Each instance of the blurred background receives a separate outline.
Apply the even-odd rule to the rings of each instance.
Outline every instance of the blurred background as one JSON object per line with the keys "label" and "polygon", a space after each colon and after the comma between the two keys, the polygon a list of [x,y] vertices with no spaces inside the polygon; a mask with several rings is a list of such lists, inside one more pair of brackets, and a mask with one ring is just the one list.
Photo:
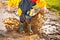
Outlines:
{"label": "blurred background", "polygon": [[47,9],[48,8],[53,11],[57,12],[57,16],[60,12],[60,0],[46,0],[47,5]]}

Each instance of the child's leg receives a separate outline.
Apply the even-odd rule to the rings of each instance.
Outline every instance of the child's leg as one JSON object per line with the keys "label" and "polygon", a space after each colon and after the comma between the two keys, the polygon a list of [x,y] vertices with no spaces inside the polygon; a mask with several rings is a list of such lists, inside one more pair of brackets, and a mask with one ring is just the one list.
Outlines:
{"label": "child's leg", "polygon": [[28,32],[27,24],[25,20],[23,23],[23,30],[26,32],[24,33]]}
{"label": "child's leg", "polygon": [[27,28],[27,23],[26,23],[24,15],[22,14],[20,17],[20,22],[21,22],[23,26],[23,29],[26,33],[28,31]]}
{"label": "child's leg", "polygon": [[29,23],[27,27],[28,29],[30,34],[34,33],[33,32],[31,28],[31,24]]}
{"label": "child's leg", "polygon": [[30,23],[31,17],[26,15],[26,16],[27,28],[31,35],[33,32],[31,28],[31,24]]}
{"label": "child's leg", "polygon": [[22,14],[20,17],[20,22],[22,22],[22,24],[25,20],[25,16]]}

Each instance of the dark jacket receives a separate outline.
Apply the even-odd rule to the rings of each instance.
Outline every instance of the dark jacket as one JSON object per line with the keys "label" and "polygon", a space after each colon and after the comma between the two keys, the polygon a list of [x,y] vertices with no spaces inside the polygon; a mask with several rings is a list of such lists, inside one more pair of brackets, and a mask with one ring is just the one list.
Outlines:
{"label": "dark jacket", "polygon": [[35,3],[36,2],[32,2],[31,0],[21,0],[21,2],[19,4],[18,8],[21,8],[22,12],[22,15],[20,17],[20,21],[23,22],[25,21],[26,15],[29,16],[29,14],[27,14],[28,10],[29,12],[33,5],[34,7]]}
{"label": "dark jacket", "polygon": [[27,14],[27,11],[31,11],[30,10],[32,7],[33,6],[36,4],[33,2],[30,1],[32,0],[21,0],[21,2],[20,2],[18,7],[21,8],[23,13],[21,14]]}

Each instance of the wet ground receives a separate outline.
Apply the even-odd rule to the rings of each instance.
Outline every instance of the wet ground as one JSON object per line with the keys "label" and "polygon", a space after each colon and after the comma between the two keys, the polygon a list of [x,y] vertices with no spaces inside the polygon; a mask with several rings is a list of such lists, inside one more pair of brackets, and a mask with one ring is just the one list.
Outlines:
{"label": "wet ground", "polygon": [[6,34],[4,33],[7,31],[4,24],[3,25],[3,20],[10,17],[15,18],[17,18],[19,21],[19,17],[15,14],[17,12],[10,13],[5,9],[7,9],[6,4],[7,6],[6,2],[8,1],[4,1],[0,2],[0,40],[60,40],[60,16],[57,16],[55,12],[49,11],[50,12],[45,14],[45,18],[44,23],[41,29],[42,29],[43,33],[42,35],[41,33],[41,38],[38,38],[40,37],[36,34],[30,35],[31,36],[28,35],[15,32],[13,32]]}

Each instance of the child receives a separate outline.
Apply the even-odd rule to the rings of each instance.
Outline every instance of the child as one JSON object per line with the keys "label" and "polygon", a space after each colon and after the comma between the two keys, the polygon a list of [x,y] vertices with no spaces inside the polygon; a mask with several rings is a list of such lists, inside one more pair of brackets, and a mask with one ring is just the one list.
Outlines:
{"label": "child", "polygon": [[9,12],[14,11],[14,7],[15,8],[20,4],[18,3],[22,0],[8,0],[8,11],[11,11]]}
{"label": "child", "polygon": [[[19,7],[18,7],[18,14],[20,16],[20,20],[23,24],[25,21],[27,22],[28,25],[30,26],[28,28],[31,33],[33,31],[31,30],[30,20],[32,16],[32,14],[31,15],[32,12],[31,9],[33,8],[34,10],[35,8],[40,8],[42,11],[47,11],[45,9],[46,8],[46,2],[44,0],[21,0],[21,2],[19,3]],[[26,21],[27,20],[27,21]]]}
{"label": "child", "polygon": [[[32,0],[30,1],[36,3],[36,5],[31,8],[41,8],[39,9],[45,13],[49,12],[48,11],[46,7],[46,3],[45,0]],[[18,15],[20,16],[22,12],[22,10],[24,7],[21,9],[22,8],[18,8]],[[30,8],[30,10],[30,17],[32,14],[31,15],[32,12]],[[20,5],[19,4],[19,6],[20,6]],[[29,7],[28,6],[28,8],[29,8]]]}
{"label": "child", "polygon": [[[30,9],[32,9],[32,6],[34,6],[35,5],[35,2],[32,2],[31,0],[21,0],[21,2],[19,3],[19,6],[18,6],[18,14],[20,16],[20,21],[21,23],[25,23],[25,21],[28,27],[27,28],[30,32],[33,32],[31,31],[31,27],[30,27],[30,18],[31,18],[31,16],[29,16],[29,11],[30,11]],[[25,26],[24,26],[25,27]],[[26,28],[25,29],[26,29]]]}
{"label": "child", "polygon": [[[23,0],[19,3],[19,8],[18,8],[18,15],[21,16],[21,14],[25,14],[26,15],[29,14],[30,16],[32,15],[30,13],[32,13],[31,10],[33,8],[34,10],[35,8],[40,8],[41,11],[42,11],[45,13],[48,11],[46,7],[46,3],[45,0]],[[27,12],[30,11],[30,13]],[[22,13],[22,12],[24,12]],[[30,2],[29,2],[30,1]]]}

